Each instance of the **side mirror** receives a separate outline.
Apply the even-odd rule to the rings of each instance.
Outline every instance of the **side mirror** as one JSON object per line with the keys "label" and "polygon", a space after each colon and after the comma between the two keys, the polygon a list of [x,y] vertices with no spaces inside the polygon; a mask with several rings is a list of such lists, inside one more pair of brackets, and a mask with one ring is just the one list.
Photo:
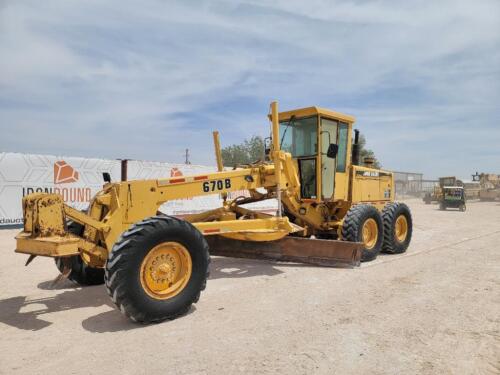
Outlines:
{"label": "side mirror", "polygon": [[330,144],[327,151],[327,157],[335,159],[337,155],[338,151],[338,144],[330,143]]}

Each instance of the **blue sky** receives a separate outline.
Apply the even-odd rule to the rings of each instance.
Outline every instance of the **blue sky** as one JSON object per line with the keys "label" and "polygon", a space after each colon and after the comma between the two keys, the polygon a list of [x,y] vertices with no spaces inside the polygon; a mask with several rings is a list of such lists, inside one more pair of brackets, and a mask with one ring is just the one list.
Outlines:
{"label": "blue sky", "polygon": [[184,149],[189,147],[194,164],[214,164],[210,130],[219,129],[224,146],[254,135],[268,135],[267,117],[269,101],[277,99],[282,110],[317,105],[354,115],[369,144],[386,168],[422,172],[429,178],[453,174],[466,178],[475,171],[500,173],[500,4],[498,0],[383,1],[215,1],[9,1],[0,1],[0,151],[8,151],[111,158],[124,157],[159,161],[182,162]]}

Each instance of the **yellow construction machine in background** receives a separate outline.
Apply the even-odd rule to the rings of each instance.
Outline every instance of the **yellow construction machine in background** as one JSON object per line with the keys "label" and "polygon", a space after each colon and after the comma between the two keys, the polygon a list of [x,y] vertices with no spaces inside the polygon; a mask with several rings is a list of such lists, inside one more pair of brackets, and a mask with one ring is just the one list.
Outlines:
{"label": "yellow construction machine in background", "polygon": [[500,175],[482,173],[480,174],[476,172],[475,175],[472,175],[473,181],[478,182],[479,184],[479,191],[478,196],[481,201],[494,201],[500,198]]}
{"label": "yellow construction machine in background", "polygon": [[[36,256],[54,257],[63,277],[67,277],[80,284],[105,284],[108,293],[119,309],[134,321],[151,322],[174,318],[186,312],[198,299],[206,284],[210,259],[208,254],[281,260],[331,266],[358,266],[359,262],[373,260],[380,252],[403,253],[409,245],[412,233],[412,217],[406,204],[394,202],[394,184],[392,172],[359,166],[357,131],[353,131],[354,117],[316,107],[312,107],[279,113],[277,102],[271,104],[271,141],[265,160],[227,170],[223,169],[218,133],[214,133],[218,172],[160,179],[110,182],[108,177],[103,188],[94,198],[85,214],[65,205],[59,195],[39,193],[23,198],[24,229],[17,237],[17,252],[31,255],[28,262]],[[161,214],[157,210],[166,201],[220,193],[224,199],[222,207],[199,214],[188,215],[182,219]],[[245,204],[276,198],[278,206],[276,216],[249,210]],[[227,200],[227,192],[248,190],[251,196]]]}

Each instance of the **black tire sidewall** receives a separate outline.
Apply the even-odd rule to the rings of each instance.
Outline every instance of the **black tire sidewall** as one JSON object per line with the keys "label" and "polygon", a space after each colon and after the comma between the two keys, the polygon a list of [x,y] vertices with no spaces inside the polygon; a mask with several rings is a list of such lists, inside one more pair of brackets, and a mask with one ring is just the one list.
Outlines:
{"label": "black tire sidewall", "polygon": [[[385,233],[384,242],[384,250],[390,253],[397,254],[405,253],[411,241],[412,235],[412,218],[410,210],[406,204],[394,202],[387,205],[384,209],[383,216]],[[396,226],[396,221],[402,214],[407,222],[407,236],[403,242],[398,241],[395,236]]]}
{"label": "black tire sidewall", "polygon": [[[363,250],[361,261],[365,262],[373,260],[377,257],[380,252],[382,248],[383,242],[383,224],[380,213],[376,208],[372,206],[367,206],[372,208],[371,210],[367,211],[361,223],[361,229],[367,220],[371,218],[375,220],[377,224],[378,234],[377,241],[374,247],[370,250],[366,249]],[[358,234],[358,241],[363,242],[362,230],[360,230]]]}
{"label": "black tire sidewall", "polygon": [[[208,246],[202,234],[193,226],[185,221],[180,224],[180,220],[170,218],[172,226],[162,219],[157,220],[158,229],[146,228],[145,235],[137,236],[124,248],[113,250],[115,256],[122,251],[127,258],[121,265],[117,276],[121,279],[118,288],[120,294],[126,293],[126,297],[122,298],[120,304],[123,303],[128,311],[127,315],[145,322],[159,321],[181,315],[196,301],[205,285],[208,265]],[[190,255],[192,264],[192,270],[190,278],[186,286],[176,295],[167,299],[157,299],[149,295],[144,289],[141,282],[141,269],[142,263],[147,254],[156,246],[165,242],[177,242],[186,248]]]}
{"label": "black tire sidewall", "polygon": [[353,226],[355,228],[354,235],[350,232],[347,236],[343,236],[345,240],[355,242],[363,242],[363,233],[362,229],[365,222],[371,218],[375,220],[378,230],[378,237],[375,246],[371,249],[363,248],[362,252],[361,261],[366,262],[373,260],[378,256],[382,248],[384,235],[382,218],[378,210],[374,206],[363,204],[352,206],[346,217],[343,227]]}

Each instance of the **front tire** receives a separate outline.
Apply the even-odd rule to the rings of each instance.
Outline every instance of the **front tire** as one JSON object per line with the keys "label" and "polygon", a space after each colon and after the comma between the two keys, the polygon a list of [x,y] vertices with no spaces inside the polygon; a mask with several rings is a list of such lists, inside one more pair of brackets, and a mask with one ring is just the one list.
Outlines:
{"label": "front tire", "polygon": [[406,204],[397,202],[391,202],[385,206],[382,212],[382,216],[384,227],[384,238],[383,251],[392,254],[400,254],[406,251],[410,243],[412,235],[412,218],[410,210]]}
{"label": "front tire", "polygon": [[364,244],[362,251],[361,261],[364,262],[374,260],[381,251],[383,242],[383,225],[381,216],[378,210],[373,206],[365,204],[359,204],[350,208],[345,217],[342,227],[342,238],[347,241],[356,242],[363,242]]}
{"label": "front tire", "polygon": [[116,306],[127,316],[133,320],[144,323],[157,322],[168,319],[173,319],[186,313],[192,304],[198,301],[201,291],[205,289],[208,274],[209,256],[207,243],[202,234],[188,222],[168,216],[155,216],[135,224],[119,238],[113,247],[106,264],[105,279],[106,289]]}

